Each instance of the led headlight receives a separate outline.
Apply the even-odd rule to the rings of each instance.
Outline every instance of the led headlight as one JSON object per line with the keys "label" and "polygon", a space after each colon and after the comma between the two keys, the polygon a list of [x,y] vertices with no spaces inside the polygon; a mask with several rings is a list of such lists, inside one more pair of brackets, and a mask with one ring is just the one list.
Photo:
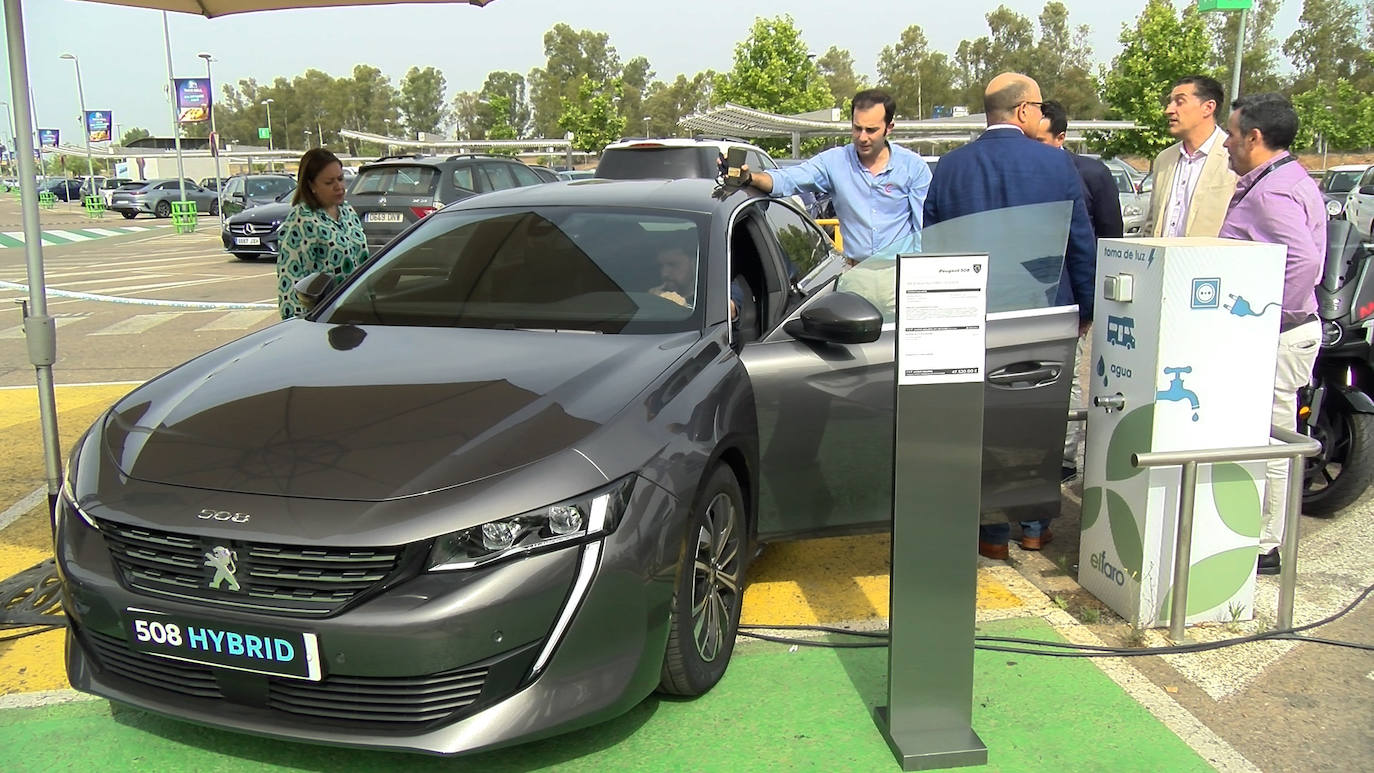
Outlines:
{"label": "led headlight", "polygon": [[1341,202],[1335,200],[1331,200],[1326,202],[1326,209],[1330,217],[1337,217],[1343,212],[1343,206]]}
{"label": "led headlight", "polygon": [[95,522],[77,503],[77,498],[75,490],[75,482],[77,474],[77,462],[83,445],[89,436],[89,432],[80,438],[75,443],[63,474],[63,478],[59,496],[74,513],[84,522],[92,528],[99,528]]}
{"label": "led headlight", "polygon": [[1131,205],[1126,205],[1123,209],[1123,216],[1128,217],[1137,217],[1142,214],[1141,210],[1137,206]]}
{"label": "led headlight", "polygon": [[630,474],[607,486],[576,498],[440,536],[436,539],[428,561],[428,569],[436,571],[468,569],[515,557],[559,548],[600,538],[614,531],[625,509],[635,476]]}

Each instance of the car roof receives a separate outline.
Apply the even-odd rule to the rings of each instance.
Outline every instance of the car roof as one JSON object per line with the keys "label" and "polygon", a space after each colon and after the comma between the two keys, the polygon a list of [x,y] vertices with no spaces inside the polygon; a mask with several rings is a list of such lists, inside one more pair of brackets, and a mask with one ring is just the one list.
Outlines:
{"label": "car roof", "polygon": [[740,139],[713,137],[695,137],[693,138],[624,138],[606,145],[606,149],[643,148],[652,147],[698,147],[703,146],[723,148],[734,146],[741,146],[767,153],[753,143]]}
{"label": "car roof", "polygon": [[1329,167],[1326,171],[1331,172],[1363,171],[1370,168],[1371,164],[1348,164]]}
{"label": "car roof", "polygon": [[509,157],[491,154],[452,154],[454,155],[438,156],[421,155],[413,156],[389,156],[362,165],[358,171],[365,171],[372,168],[388,166],[409,166],[420,165],[437,166],[450,162],[477,159],[497,160],[515,163],[523,163]]}
{"label": "car roof", "polygon": [[766,196],[760,191],[749,186],[719,197],[720,186],[715,180],[694,178],[633,180],[617,180],[592,178],[512,188],[485,194],[453,203],[447,209],[471,210],[475,209],[536,206],[579,206],[641,208],[685,211],[706,214],[715,214],[731,210],[748,199]]}

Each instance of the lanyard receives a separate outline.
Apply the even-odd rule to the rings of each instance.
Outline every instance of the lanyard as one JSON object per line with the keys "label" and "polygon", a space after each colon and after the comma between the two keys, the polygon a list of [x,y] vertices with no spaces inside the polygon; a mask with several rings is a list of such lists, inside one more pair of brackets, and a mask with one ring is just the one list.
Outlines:
{"label": "lanyard", "polygon": [[1295,156],[1289,155],[1284,158],[1274,163],[1261,172],[1249,187],[1242,192],[1239,197],[1232,201],[1231,206],[1233,208],[1239,205],[1250,191],[1257,187],[1261,180],[1270,173],[1279,167],[1296,160]]}

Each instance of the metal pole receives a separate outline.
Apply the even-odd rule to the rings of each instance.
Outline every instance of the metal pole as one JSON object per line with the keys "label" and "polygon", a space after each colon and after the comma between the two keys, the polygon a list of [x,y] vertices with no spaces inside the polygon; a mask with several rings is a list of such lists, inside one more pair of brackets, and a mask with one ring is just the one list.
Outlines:
{"label": "metal pole", "polygon": [[[271,105],[274,100],[269,97],[262,102],[266,107],[266,113],[268,134],[269,146],[269,151],[273,151],[274,147],[272,133],[271,112]],[[274,171],[274,166],[272,160],[273,156],[269,155],[268,172]]]}
{"label": "metal pole", "polygon": [[211,54],[203,53],[197,55],[205,60],[207,79],[210,83],[209,105],[211,129],[211,151],[214,158],[215,166],[217,203],[217,215],[222,229],[224,224],[223,203],[223,188],[219,148],[215,116],[215,100],[213,96],[213,81],[211,71]]}
{"label": "metal pole", "polygon": [[1295,455],[1290,459],[1284,516],[1284,534],[1280,547],[1280,583],[1277,610],[1277,629],[1292,628],[1295,598],[1297,546],[1305,465],[1301,456]]}
{"label": "metal pole", "polygon": [[162,11],[166,55],[167,75],[169,82],[169,103],[171,111],[172,125],[177,162],[180,198],[181,202],[186,202],[185,177],[179,126],[179,118],[176,102],[176,87],[173,69],[168,18],[167,11]]}
{"label": "metal pole", "polygon": [[[1240,96],[1241,71],[1247,20],[1247,10],[1241,8],[1240,15],[1230,94],[1233,101]],[[1229,112],[1226,108],[1219,106],[1217,110]]]}
{"label": "metal pole", "polygon": [[23,324],[29,358],[35,368],[50,515],[54,512],[60,486],[61,464],[53,377],[51,367],[56,358],[56,333],[54,320],[47,314],[45,285],[34,159],[34,124],[31,95],[27,87],[29,76],[21,4],[15,0],[4,4],[4,9],[12,103],[21,108],[16,110],[19,178],[22,195],[22,216],[29,296]]}
{"label": "metal pole", "polygon": [[1180,501],[1174,556],[1172,599],[1170,614],[1170,638],[1176,642],[1182,642],[1185,637],[1185,623],[1187,615],[1187,604],[1197,471],[1197,461],[1187,461],[1181,466]]}
{"label": "metal pole", "polygon": [[96,195],[94,180],[92,154],[89,136],[86,107],[84,101],[84,92],[78,58],[75,54],[62,54],[60,58],[72,60],[74,64],[78,89],[79,104],[81,112],[81,125],[85,142],[86,155],[88,164],[88,176],[87,181],[91,188],[91,194]]}

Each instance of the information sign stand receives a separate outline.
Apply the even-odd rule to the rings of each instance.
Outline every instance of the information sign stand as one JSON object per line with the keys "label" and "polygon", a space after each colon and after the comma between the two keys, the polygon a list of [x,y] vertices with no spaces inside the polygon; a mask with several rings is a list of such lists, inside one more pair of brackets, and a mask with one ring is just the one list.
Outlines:
{"label": "information sign stand", "polygon": [[897,277],[896,379],[888,704],[875,709],[875,720],[903,771],[986,764],[987,748],[971,727],[977,554],[976,535],[980,511],[987,268],[987,255],[899,255]]}

